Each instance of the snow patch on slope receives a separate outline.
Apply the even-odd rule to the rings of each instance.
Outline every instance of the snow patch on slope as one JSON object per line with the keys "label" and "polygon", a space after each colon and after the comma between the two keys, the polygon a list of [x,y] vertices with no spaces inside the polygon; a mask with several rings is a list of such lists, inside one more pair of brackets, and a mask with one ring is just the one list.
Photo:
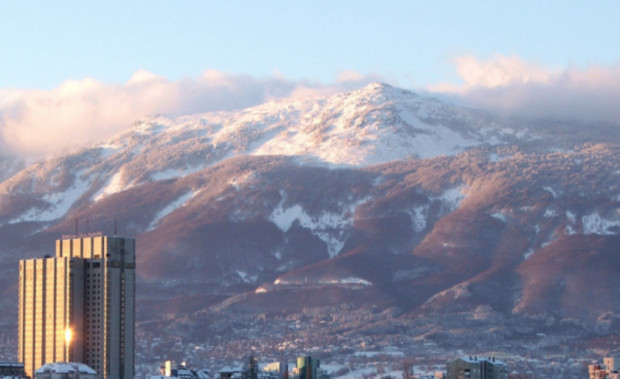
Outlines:
{"label": "snow patch on slope", "polygon": [[275,224],[281,231],[285,232],[289,231],[293,224],[297,222],[304,228],[309,229],[311,233],[326,243],[330,257],[334,257],[338,255],[345,242],[343,239],[345,231],[350,228],[353,222],[353,215],[357,207],[365,202],[369,199],[364,199],[358,202],[352,204],[340,213],[323,211],[318,216],[312,216],[307,213],[302,206],[298,204],[284,208],[285,194],[282,192],[282,200],[269,216],[269,220]]}
{"label": "snow patch on slope", "polygon": [[573,213],[567,210],[565,212],[567,223],[566,221],[565,233],[568,235],[573,235],[577,233],[577,231],[575,225],[576,219],[576,215]]}
{"label": "snow patch on slope", "polygon": [[150,231],[156,228],[159,224],[162,219],[177,209],[186,205],[188,201],[198,194],[201,191],[191,191],[181,196],[169,204],[163,209],[158,212],[155,216],[153,220],[149,225],[145,231]]}
{"label": "snow patch on slope", "polygon": [[582,216],[583,234],[587,235],[591,234],[602,235],[617,235],[620,227],[620,221],[616,220],[609,220],[602,217],[597,211],[591,214],[583,217]]}
{"label": "snow patch on slope", "polygon": [[465,198],[465,186],[459,186],[446,190],[442,195],[435,197],[431,198],[434,200],[439,200],[444,203],[448,205],[450,210],[451,211],[455,210],[459,208],[461,203]]}
{"label": "snow patch on slope", "polygon": [[153,173],[150,176],[153,181],[157,181],[170,179],[177,178],[181,178],[194,173],[202,170],[204,167],[200,165],[190,166],[181,168],[173,169],[168,169]]}
{"label": "snow patch on slope", "polygon": [[554,199],[556,199],[558,198],[558,194],[557,193],[552,187],[548,186],[544,186],[543,189],[544,190],[550,193]]}
{"label": "snow patch on slope", "polygon": [[544,215],[544,217],[548,218],[552,218],[558,216],[558,212],[556,210],[552,209],[546,209]]}
{"label": "snow patch on slope", "polygon": [[65,215],[75,203],[89,188],[92,182],[91,178],[87,176],[83,176],[83,170],[75,174],[74,185],[61,192],[54,192],[43,195],[41,199],[49,204],[46,208],[33,207],[16,218],[10,221],[9,224],[13,224],[21,222],[29,222],[33,221],[40,222],[46,222],[59,219]]}
{"label": "snow patch on slope", "polygon": [[121,150],[121,149],[125,147],[121,144],[117,142],[116,143],[111,140],[107,140],[100,144],[94,146],[95,149],[99,149],[100,158],[108,158],[110,157]]}
{"label": "snow patch on slope", "polygon": [[332,279],[321,279],[317,281],[309,281],[306,279],[302,281],[300,280],[290,280],[278,278],[273,283],[273,285],[281,286],[292,285],[307,285],[308,283],[312,283],[322,285],[339,285],[359,287],[367,287],[372,286],[372,283],[364,279],[357,277],[344,277],[346,278]]}
{"label": "snow patch on slope", "polygon": [[499,211],[492,214],[490,216],[504,223],[507,223],[508,220],[506,215],[503,212]]}
{"label": "snow patch on slope", "polygon": [[243,281],[246,283],[250,283],[251,284],[256,283],[257,279],[258,279],[258,275],[250,275],[246,272],[238,270],[236,272],[237,274],[241,279]]}
{"label": "snow patch on slope", "polygon": [[354,277],[349,277],[345,278],[328,280],[321,280],[320,279],[319,284],[333,285],[334,284],[343,284],[348,285],[346,284],[355,285],[359,285],[367,287],[372,285],[372,283],[366,280],[360,278]]}
{"label": "snow patch on slope", "polygon": [[272,213],[269,218],[278,228],[284,232],[287,232],[291,227],[295,220],[299,220],[303,219],[306,220],[311,218],[308,216],[300,205],[295,205],[291,207],[284,209],[281,202],[278,207]]}
{"label": "snow patch on slope", "polygon": [[[447,212],[451,212],[458,208],[465,197],[464,192],[464,185],[446,190],[443,194],[428,198],[432,201],[438,201],[447,206]],[[426,228],[428,220],[428,211],[431,203],[404,210],[410,217],[414,231],[417,232],[421,232]]]}
{"label": "snow patch on slope", "polygon": [[395,282],[409,280],[417,279],[426,276],[426,275],[437,271],[437,269],[429,267],[421,266],[412,269],[404,270],[398,270],[392,274],[392,280]]}
{"label": "snow patch on slope", "polygon": [[436,294],[426,301],[425,303],[431,303],[436,300],[447,297],[454,299],[458,299],[467,298],[472,296],[472,294],[469,290],[469,283],[460,283],[450,288],[440,292]]}
{"label": "snow patch on slope", "polygon": [[250,180],[254,178],[254,174],[250,172],[243,175],[239,177],[232,178],[229,183],[233,188],[234,190],[238,192],[244,184],[248,183]]}
{"label": "snow patch on slope", "polygon": [[93,201],[97,202],[102,199],[116,193],[118,193],[126,189],[125,183],[123,181],[123,175],[124,171],[120,169],[120,171],[113,175],[111,179],[108,182],[106,186],[102,189],[95,195]]}
{"label": "snow patch on slope", "polygon": [[575,229],[573,225],[567,223],[565,229],[565,234],[570,235],[572,235],[577,234],[577,230]]}
{"label": "snow patch on slope", "polygon": [[524,259],[526,260],[532,256],[535,252],[536,251],[532,248],[531,248],[525,252],[524,255]]}
{"label": "snow patch on slope", "polygon": [[419,232],[425,229],[427,225],[427,218],[429,205],[422,206],[416,207],[410,210],[404,211],[410,216],[412,223],[413,228],[415,232]]}

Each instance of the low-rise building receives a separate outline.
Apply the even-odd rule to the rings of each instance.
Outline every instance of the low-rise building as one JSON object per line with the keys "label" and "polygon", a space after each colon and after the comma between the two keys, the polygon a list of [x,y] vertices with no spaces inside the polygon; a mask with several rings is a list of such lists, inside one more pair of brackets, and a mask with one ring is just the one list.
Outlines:
{"label": "low-rise building", "polygon": [[241,379],[241,377],[243,373],[243,369],[241,368],[225,368],[219,371],[219,373],[220,379]]}
{"label": "low-rise building", "polygon": [[607,357],[603,359],[604,365],[593,364],[595,365],[589,365],[589,379],[620,379],[620,356],[613,356],[611,357]]}
{"label": "low-rise building", "polygon": [[205,369],[200,369],[196,370],[189,367],[186,362],[181,362],[183,363],[177,365],[174,361],[170,360],[165,360],[160,366],[160,371],[159,375],[151,376],[150,375],[150,379],[211,379],[210,371]]}
{"label": "low-rise building", "polygon": [[24,363],[20,362],[0,362],[0,378],[12,377],[15,378],[25,378],[26,376],[25,371],[25,367]]}
{"label": "low-rise building", "polygon": [[57,362],[55,363],[49,363],[45,364],[35,371],[35,379],[96,379],[97,375],[97,372],[85,364],[74,362]]}
{"label": "low-rise building", "polygon": [[455,359],[447,364],[447,379],[507,379],[508,375],[507,366],[502,362],[495,359],[495,357],[481,358],[469,356]]}

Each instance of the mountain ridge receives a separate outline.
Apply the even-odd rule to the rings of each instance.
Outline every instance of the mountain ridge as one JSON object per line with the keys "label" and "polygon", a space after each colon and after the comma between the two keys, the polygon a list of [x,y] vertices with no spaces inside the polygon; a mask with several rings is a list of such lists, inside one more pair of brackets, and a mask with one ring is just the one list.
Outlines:
{"label": "mountain ridge", "polygon": [[[244,110],[175,117],[156,116],[136,123],[131,130],[74,153],[32,165],[0,183],[0,257],[8,274],[0,280],[6,288],[13,288],[18,259],[49,254],[57,237],[75,230],[75,219],[89,230],[111,231],[116,218],[124,234],[136,236],[140,252],[137,256],[143,331],[156,323],[159,333],[183,333],[183,338],[221,338],[214,316],[233,321],[239,316],[296,317],[311,309],[352,339],[373,331],[422,328],[410,338],[449,346],[452,342],[442,333],[428,332],[438,323],[456,323],[463,317],[489,321],[489,328],[504,328],[506,340],[524,338],[535,341],[537,332],[554,332],[568,340],[577,329],[582,340],[620,332],[620,324],[611,315],[619,313],[620,283],[613,273],[620,269],[616,248],[620,231],[620,145],[613,125],[600,125],[605,142],[593,137],[575,144],[584,134],[572,134],[577,124],[500,119],[486,112],[456,107],[389,86],[374,84],[359,90],[318,99],[284,99]],[[334,313],[345,308],[370,324],[348,322]],[[605,267],[597,281],[587,281],[598,273],[602,261]],[[580,306],[594,294],[593,306]],[[565,135],[554,133],[566,124]],[[10,308],[11,295],[3,301]],[[475,327],[464,334],[481,332]]]}

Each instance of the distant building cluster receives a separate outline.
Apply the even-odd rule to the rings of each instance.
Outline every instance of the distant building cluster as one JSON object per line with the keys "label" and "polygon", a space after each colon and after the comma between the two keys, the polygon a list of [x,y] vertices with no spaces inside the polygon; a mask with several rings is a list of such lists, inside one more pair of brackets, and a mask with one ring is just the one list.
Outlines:
{"label": "distant building cluster", "polygon": [[[56,254],[45,258],[21,260],[19,268],[19,311],[18,350],[19,362],[0,362],[0,378],[65,379],[134,379],[135,361],[135,239],[97,234],[84,236],[72,236],[56,241]],[[309,356],[298,357],[292,369],[287,362],[274,362],[260,367],[256,357],[251,356],[242,368],[227,368],[214,375],[205,369],[192,369],[184,363],[177,365],[172,361],[166,361],[160,368],[160,373],[150,379],[330,379],[329,373],[321,368],[320,360]],[[447,373],[438,372],[428,378],[434,379],[508,379],[507,365],[493,357],[468,356],[458,358],[447,363]],[[605,357],[602,364],[589,365],[589,379],[620,379],[620,356]],[[418,378],[406,365],[402,375],[406,379]]]}
{"label": "distant building cluster", "polygon": [[507,379],[508,375],[507,364],[495,359],[495,357],[481,358],[469,356],[455,359],[447,364],[447,379]]}
{"label": "distant building cluster", "polygon": [[[19,271],[18,362],[0,363],[0,377],[44,379],[134,379],[135,364],[135,239],[93,234],[69,236],[56,241],[55,256],[20,261]],[[297,357],[295,366],[291,370],[287,362],[276,362],[260,367],[256,358],[252,355],[246,365],[239,369],[224,369],[219,372],[219,379],[330,379],[330,375],[321,368],[319,359],[308,356]],[[457,359],[447,364],[447,379],[507,379],[506,365],[492,358],[484,359],[471,357]],[[185,364],[176,365],[171,361],[166,361],[159,375],[150,379],[213,379],[208,370],[193,370]],[[603,375],[601,367],[593,365],[590,378],[610,378]],[[605,358],[606,374],[616,369],[613,358]],[[434,378],[444,378],[442,374]]]}
{"label": "distant building cluster", "polygon": [[[249,360],[249,364],[242,368],[228,368],[224,369],[219,372],[219,379],[330,379],[330,375],[324,370],[320,369],[320,360],[307,356],[297,357],[296,366],[289,371],[289,365],[285,362],[275,362],[267,364],[260,368],[257,359],[251,355]],[[174,361],[166,361],[160,368],[160,376],[151,376],[151,379],[207,379],[211,377],[208,370],[196,370],[188,368],[185,363],[175,366]]]}
{"label": "distant building cluster", "polygon": [[163,363],[160,367],[160,375],[156,376],[151,376],[151,379],[177,378],[182,379],[210,379],[211,377],[210,372],[205,369],[199,370],[195,370],[188,368],[184,362],[176,366],[173,361],[169,360]]}
{"label": "distant building cluster", "polygon": [[615,356],[613,357],[606,357],[603,361],[603,365],[589,365],[589,379],[620,379],[620,356]]}

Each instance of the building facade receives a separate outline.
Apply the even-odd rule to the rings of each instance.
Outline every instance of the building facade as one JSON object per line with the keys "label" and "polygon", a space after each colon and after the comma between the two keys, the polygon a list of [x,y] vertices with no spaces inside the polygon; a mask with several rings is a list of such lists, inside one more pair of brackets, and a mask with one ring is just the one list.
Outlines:
{"label": "building facade", "polygon": [[508,375],[508,371],[506,365],[502,362],[498,361],[493,357],[479,359],[478,357],[465,357],[455,359],[447,364],[447,379],[507,379]]}
{"label": "building facade", "polygon": [[604,358],[603,365],[589,365],[589,375],[590,379],[620,379],[620,357],[616,356]]}
{"label": "building facade", "polygon": [[320,360],[313,358],[310,356],[303,356],[297,358],[297,367],[293,371],[293,375],[294,379],[329,379],[330,377],[325,370],[320,369]]}
{"label": "building facade", "polygon": [[4,362],[0,362],[0,377],[4,378],[8,377],[19,378],[25,378],[24,364],[21,362],[12,362],[6,361]]}
{"label": "building facade", "polygon": [[24,363],[26,374],[32,377],[35,370],[48,362],[81,362],[93,368],[101,379],[134,379],[135,273],[135,240],[116,236],[91,235],[69,237],[56,241],[56,256],[20,261],[19,306],[19,360]]}

